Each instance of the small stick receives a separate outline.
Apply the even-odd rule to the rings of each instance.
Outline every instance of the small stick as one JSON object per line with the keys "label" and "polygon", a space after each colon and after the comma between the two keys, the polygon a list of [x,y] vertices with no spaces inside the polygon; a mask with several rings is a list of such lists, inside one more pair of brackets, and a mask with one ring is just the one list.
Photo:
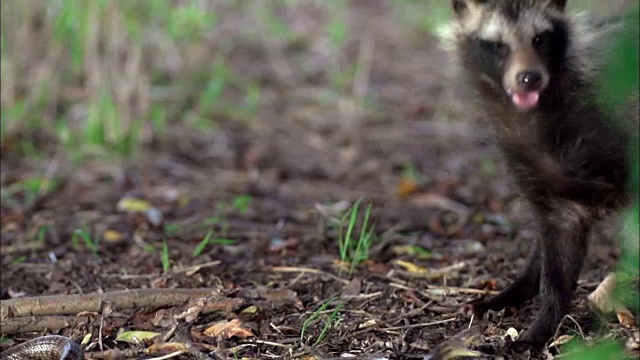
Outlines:
{"label": "small stick", "polygon": [[185,350],[179,350],[163,356],[151,358],[147,359],[150,360],[163,360],[173,358],[185,353],[189,351]]}
{"label": "small stick", "polygon": [[85,311],[98,313],[101,309],[101,304],[107,302],[111,304],[113,310],[118,310],[143,307],[156,308],[179,305],[191,299],[212,296],[216,293],[216,289],[200,288],[196,289],[140,289],[91,294],[42,296],[0,300],[0,316],[4,321],[9,318],[32,316],[63,315],[74,315]]}
{"label": "small stick", "polygon": [[478,294],[482,295],[486,294],[491,295],[498,294],[498,291],[489,291],[480,289],[468,288],[455,287],[441,286],[429,285],[427,289],[420,291],[414,288],[404,285],[392,282],[388,284],[389,286],[409,291],[417,291],[429,295],[449,295],[457,293],[464,294]]}
{"label": "small stick", "polygon": [[423,292],[432,295],[436,295],[453,294],[457,293],[462,294],[469,294],[490,295],[494,295],[500,293],[497,291],[491,291],[479,289],[471,288],[454,287],[444,286],[435,286],[429,285],[427,289],[423,290]]}
{"label": "small stick", "polygon": [[451,322],[457,320],[457,318],[450,318],[448,319],[425,323],[414,324],[402,326],[401,326],[382,328],[378,330],[387,331],[400,330],[414,328],[425,327],[429,326],[438,325]]}
{"label": "small stick", "polygon": [[272,271],[277,272],[296,272],[309,273],[321,275],[325,275],[335,280],[344,284],[350,283],[346,280],[327,272],[315,269],[309,268],[297,267],[277,266],[271,268]]}
{"label": "small stick", "polygon": [[0,323],[0,333],[5,334],[11,334],[33,332],[42,332],[46,330],[55,331],[69,327],[83,320],[79,317],[73,316],[37,316],[35,317],[28,317],[3,319]]}

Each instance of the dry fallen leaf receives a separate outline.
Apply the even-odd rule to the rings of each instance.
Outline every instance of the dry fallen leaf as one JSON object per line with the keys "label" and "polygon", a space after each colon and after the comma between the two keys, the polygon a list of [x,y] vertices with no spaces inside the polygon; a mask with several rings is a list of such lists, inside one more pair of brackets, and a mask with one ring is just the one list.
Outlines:
{"label": "dry fallen leaf", "polygon": [[238,319],[234,319],[230,321],[222,321],[215,324],[205,330],[204,333],[207,336],[222,339],[228,339],[232,337],[242,338],[246,338],[254,336],[251,330],[244,328],[242,322]]}
{"label": "dry fallen leaf", "polygon": [[116,341],[126,342],[130,343],[135,344],[142,342],[145,340],[151,339],[158,336],[161,336],[162,334],[154,332],[144,331],[127,331],[122,333],[117,336]]}
{"label": "dry fallen leaf", "polygon": [[399,183],[397,188],[397,192],[400,197],[407,197],[417,192],[420,188],[420,184],[416,179],[409,177],[402,177]]}
{"label": "dry fallen leaf", "polygon": [[354,277],[351,281],[343,286],[343,288],[341,296],[343,298],[353,297],[358,295],[361,291],[362,285],[361,279]]}
{"label": "dry fallen leaf", "polygon": [[300,310],[304,309],[304,305],[299,298],[297,292],[290,289],[271,289],[263,287],[258,290],[260,297],[270,302],[282,304],[291,303],[295,308]]}
{"label": "dry fallen leaf", "polygon": [[519,335],[518,331],[515,328],[511,327],[507,330],[506,334],[509,336],[509,337],[512,342],[516,341],[518,339]]}
{"label": "dry fallen leaf", "polygon": [[616,276],[614,273],[610,273],[587,298],[596,309],[606,314],[611,312],[615,312],[619,322],[623,326],[629,328],[634,327],[636,322],[634,314],[623,305],[615,300],[612,296],[616,286]]}
{"label": "dry fallen leaf", "polygon": [[402,260],[397,260],[395,263],[399,266],[405,269],[405,271],[406,271],[410,273],[427,273],[430,271],[429,270],[423,267],[421,267],[410,262]]}
{"label": "dry fallen leaf", "polygon": [[364,329],[369,328],[378,324],[378,321],[374,319],[370,319],[358,325],[357,329]]}
{"label": "dry fallen leaf", "polygon": [[560,346],[565,344],[572,340],[575,337],[571,335],[561,335],[550,344],[549,344],[548,348],[551,348],[555,346]]}
{"label": "dry fallen leaf", "polygon": [[609,313],[613,311],[614,306],[612,300],[612,294],[615,289],[616,281],[615,274],[610,273],[598,286],[588,297],[588,299],[595,308],[600,311],[604,313]]}
{"label": "dry fallen leaf", "polygon": [[627,328],[631,328],[635,327],[635,323],[636,323],[633,313],[623,306],[617,304],[616,309],[616,313],[619,323],[623,326]]}
{"label": "dry fallen leaf", "polygon": [[118,210],[126,212],[144,212],[150,209],[152,205],[148,201],[134,198],[125,197],[120,200],[117,205]]}
{"label": "dry fallen leaf", "polygon": [[176,352],[184,352],[188,351],[187,345],[183,343],[177,342],[166,342],[168,343],[153,344],[148,347],[146,353],[150,355],[156,356],[168,354]]}
{"label": "dry fallen leaf", "polygon": [[258,306],[252,305],[246,308],[241,311],[242,314],[256,314],[259,310]]}
{"label": "dry fallen leaf", "polygon": [[395,254],[399,256],[404,255],[414,256],[420,259],[431,259],[432,255],[431,251],[416,245],[396,245],[391,248],[391,251]]}
{"label": "dry fallen leaf", "polygon": [[124,237],[122,233],[116,230],[108,229],[103,234],[102,239],[107,242],[112,243],[118,243],[122,241]]}
{"label": "dry fallen leaf", "polygon": [[183,319],[188,323],[195,321],[200,315],[218,311],[226,313],[234,311],[244,304],[243,300],[239,298],[230,298],[213,296],[211,297],[195,299],[189,302],[184,311],[175,317],[179,319]]}
{"label": "dry fallen leaf", "polygon": [[83,338],[81,342],[81,345],[88,345],[90,342],[92,335],[92,333],[87,333]]}

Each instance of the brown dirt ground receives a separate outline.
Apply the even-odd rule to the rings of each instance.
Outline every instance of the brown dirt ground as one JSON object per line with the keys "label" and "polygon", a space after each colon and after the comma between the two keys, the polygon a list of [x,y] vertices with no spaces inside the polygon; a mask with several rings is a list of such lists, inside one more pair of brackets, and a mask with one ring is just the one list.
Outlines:
{"label": "brown dirt ground", "polygon": [[[235,71],[253,79],[263,79],[263,99],[258,118],[245,124],[219,119],[219,129],[212,133],[195,132],[176,125],[167,136],[150,142],[139,156],[121,161],[93,161],[77,167],[59,157],[31,161],[11,152],[2,151],[2,188],[50,169],[61,185],[31,206],[3,199],[1,208],[2,228],[1,298],[57,294],[83,294],[145,288],[212,288],[225,297],[243,299],[240,307],[175,321],[164,310],[138,308],[78,316],[69,326],[50,330],[81,340],[87,333],[94,333],[86,351],[100,355],[97,333],[101,332],[103,350],[117,348],[141,358],[149,343],[135,345],[114,341],[120,330],[174,331],[171,340],[191,347],[181,358],[241,358],[331,358],[346,354],[398,358],[422,358],[468,327],[470,321],[457,312],[461,304],[481,296],[469,289],[501,289],[517,274],[535,230],[509,184],[499,158],[484,140],[482,125],[476,123],[446,79],[447,60],[432,36],[414,29],[406,29],[375,9],[364,9],[361,16],[376,16],[375,27],[354,23],[343,61],[361,63],[368,71],[363,83],[373,107],[357,107],[357,93],[337,100],[327,93],[322,71],[313,72],[313,61],[328,61],[313,54],[313,43],[298,49],[280,48],[280,59],[273,60],[262,42],[238,41],[231,52]],[[352,278],[339,273],[337,234],[329,216],[344,201],[351,203],[361,197],[372,203],[377,237],[369,260],[358,266]],[[574,309],[557,334],[583,333],[589,338],[608,331],[620,337],[619,325],[610,322],[600,329],[587,307],[586,298],[614,263],[617,251],[611,244],[597,244],[581,278]],[[494,354],[510,326],[523,331],[536,311],[532,303],[510,317],[494,319],[466,346]],[[118,211],[118,201],[129,196],[147,200],[162,213],[163,224],[157,227],[143,215]],[[96,256],[84,245],[73,247],[70,239],[79,227],[103,236]],[[211,228],[216,236],[232,239],[234,244],[211,244],[196,258],[191,252]],[[204,331],[220,321],[239,319],[243,328],[209,337]],[[321,342],[314,345],[336,304],[343,304],[332,327]],[[408,184],[402,168],[409,163],[425,177],[421,183]],[[249,194],[252,200],[246,212],[228,206],[236,197]],[[160,256],[163,237],[169,248],[171,270],[163,272]],[[429,257],[403,253],[400,245],[415,245],[431,251]],[[336,297],[336,301],[305,327],[305,321],[321,306]],[[427,269],[428,273],[414,273],[401,266],[403,260]],[[3,348],[37,334],[12,335],[13,340],[2,344]],[[107,230],[122,236],[108,241],[103,238]],[[48,227],[42,242],[36,241],[39,228]],[[224,219],[226,226],[214,221],[215,217]],[[369,56],[366,44],[374,45]],[[300,70],[306,61],[310,70]]]}

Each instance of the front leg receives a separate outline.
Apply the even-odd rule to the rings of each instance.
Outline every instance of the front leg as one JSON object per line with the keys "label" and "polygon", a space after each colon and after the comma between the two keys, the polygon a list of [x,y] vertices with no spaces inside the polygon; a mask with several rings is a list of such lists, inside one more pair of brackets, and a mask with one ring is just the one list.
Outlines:
{"label": "front leg", "polygon": [[520,346],[524,344],[529,347],[540,349],[554,333],[558,325],[568,310],[587,251],[588,244],[587,240],[590,227],[589,214],[587,209],[580,205],[566,201],[551,203],[540,210],[542,227],[541,248],[541,258],[542,262],[540,283],[541,309],[533,324],[522,336],[518,342]]}

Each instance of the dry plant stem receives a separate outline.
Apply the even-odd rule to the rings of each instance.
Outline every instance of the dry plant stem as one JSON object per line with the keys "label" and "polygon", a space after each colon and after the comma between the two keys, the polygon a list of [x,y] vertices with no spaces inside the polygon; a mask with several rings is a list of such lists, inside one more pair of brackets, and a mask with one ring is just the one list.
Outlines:
{"label": "dry plant stem", "polygon": [[468,288],[453,287],[443,286],[438,286],[429,285],[429,287],[422,292],[434,294],[432,293],[463,294],[482,294],[491,295],[498,294],[498,291],[489,291],[480,289]]}
{"label": "dry plant stem", "polygon": [[299,267],[276,266],[271,268],[271,271],[278,272],[286,272],[305,273],[309,273],[327,276],[335,280],[344,284],[348,284],[347,280],[340,278],[330,273],[315,269]]}
{"label": "dry plant stem", "polygon": [[107,302],[111,304],[113,310],[118,310],[143,307],[155,308],[179,305],[187,301],[195,298],[212,296],[216,291],[216,289],[138,289],[95,294],[67,295],[60,295],[20,298],[0,301],[0,315],[4,323],[7,318],[13,318],[31,316],[64,315],[74,315],[84,311],[97,312],[101,311],[101,304]]}
{"label": "dry plant stem", "polygon": [[450,295],[457,294],[468,294],[491,295],[498,294],[498,291],[490,291],[478,289],[470,288],[453,287],[445,286],[441,286],[429,285],[427,289],[420,291],[414,288],[404,285],[397,283],[391,282],[389,285],[393,287],[405,290],[416,291],[420,293],[431,295],[442,295],[446,294]]}
{"label": "dry plant stem", "polygon": [[181,350],[179,351],[173,352],[169,354],[163,356],[151,358],[148,360],[162,360],[174,358],[179,356],[189,351]]}
{"label": "dry plant stem", "polygon": [[36,317],[27,317],[3,319],[0,323],[0,333],[4,335],[31,332],[42,332],[47,330],[54,331],[70,327],[74,324],[82,321],[81,318],[73,316],[38,316]]}
{"label": "dry plant stem", "polygon": [[413,328],[418,328],[425,327],[442,324],[452,322],[457,320],[457,318],[450,318],[446,319],[432,322],[424,323],[413,324],[401,326],[389,327],[385,328],[381,328],[380,331],[391,331],[408,329]]}

